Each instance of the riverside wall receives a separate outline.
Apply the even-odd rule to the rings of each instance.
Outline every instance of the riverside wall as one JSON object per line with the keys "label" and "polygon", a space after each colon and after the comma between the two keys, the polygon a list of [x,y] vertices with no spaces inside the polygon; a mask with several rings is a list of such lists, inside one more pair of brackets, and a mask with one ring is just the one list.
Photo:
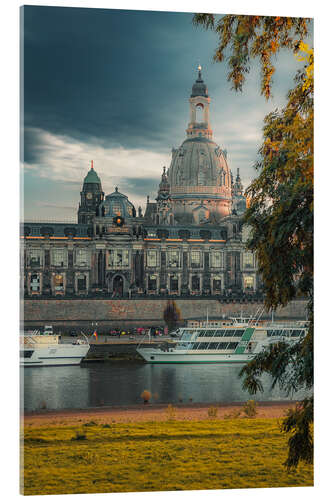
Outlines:
{"label": "riverside wall", "polygon": [[[124,328],[152,326],[164,326],[163,313],[167,303],[167,299],[143,299],[121,300],[95,299],[25,299],[21,305],[21,315],[22,325],[25,329],[40,328],[47,324],[53,325],[55,331],[79,330],[90,331],[93,323],[98,323],[98,331],[102,333],[107,332],[112,328]],[[243,316],[253,314],[263,305],[257,302],[251,303],[242,303],[236,302],[222,303],[217,299],[192,298],[188,299],[174,299],[181,312],[182,320],[206,318],[207,311],[210,318],[219,318],[238,314],[242,311]],[[275,320],[300,320],[306,318],[306,300],[297,300],[290,303],[285,307],[278,309],[275,314]]]}

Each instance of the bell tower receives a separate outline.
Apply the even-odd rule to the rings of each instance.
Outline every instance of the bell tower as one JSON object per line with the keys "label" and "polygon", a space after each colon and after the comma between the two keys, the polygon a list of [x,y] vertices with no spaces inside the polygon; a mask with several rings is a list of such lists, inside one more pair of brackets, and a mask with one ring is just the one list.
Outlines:
{"label": "bell tower", "polygon": [[99,177],[96,172],[93,165],[93,160],[91,160],[91,168],[85,178],[83,184],[82,190],[80,193],[81,198],[78,211],[78,223],[88,224],[92,222],[95,215],[98,207],[104,198],[104,193],[102,190],[101,182]]}
{"label": "bell tower", "polygon": [[212,138],[212,132],[209,117],[209,112],[210,98],[208,95],[208,89],[202,78],[201,71],[201,67],[199,64],[198,69],[198,75],[197,79],[192,87],[192,93],[189,100],[190,106],[190,122],[186,131],[188,138],[203,137],[210,139]]}

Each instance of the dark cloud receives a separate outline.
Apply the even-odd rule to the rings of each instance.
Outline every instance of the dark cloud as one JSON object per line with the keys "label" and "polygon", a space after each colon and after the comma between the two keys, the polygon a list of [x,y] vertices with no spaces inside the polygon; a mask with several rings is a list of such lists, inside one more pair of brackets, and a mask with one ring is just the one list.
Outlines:
{"label": "dark cloud", "polygon": [[[121,144],[125,147],[145,147],[163,143],[167,133],[173,126],[173,117],[182,105],[185,109],[184,97],[188,95],[194,74],[194,67],[198,55],[195,40],[199,33],[191,24],[192,14],[135,11],[25,6],[24,11],[24,66],[25,126],[36,127],[56,133],[67,134],[79,139],[96,137],[111,144]],[[180,46],[184,50],[191,50],[191,54],[182,53]],[[189,61],[184,66],[184,54]],[[200,34],[203,38],[205,33],[201,30]]]}

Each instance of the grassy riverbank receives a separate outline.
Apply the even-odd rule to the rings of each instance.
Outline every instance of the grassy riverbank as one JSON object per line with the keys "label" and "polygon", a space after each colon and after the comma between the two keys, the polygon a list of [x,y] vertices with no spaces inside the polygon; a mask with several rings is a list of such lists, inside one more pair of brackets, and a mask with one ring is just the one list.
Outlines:
{"label": "grassy riverbank", "polygon": [[61,422],[49,425],[34,423],[26,424],[24,432],[24,466],[22,470],[22,486],[26,495],[45,494],[152,491],[179,490],[298,486],[313,486],[313,467],[303,465],[294,473],[287,473],[282,464],[287,454],[286,438],[280,431],[278,418],[231,418],[195,420],[177,420],[176,409],[164,409],[164,420],[129,422],[119,422],[106,415],[101,419],[82,422]]}

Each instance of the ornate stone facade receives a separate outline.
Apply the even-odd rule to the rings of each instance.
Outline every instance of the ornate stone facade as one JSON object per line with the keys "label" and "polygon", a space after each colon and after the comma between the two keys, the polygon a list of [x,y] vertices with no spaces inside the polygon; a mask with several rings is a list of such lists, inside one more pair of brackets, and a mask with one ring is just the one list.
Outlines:
{"label": "ornate stone facade", "polygon": [[[178,149],[172,151],[172,157],[169,169],[164,168],[156,199],[151,203],[148,196],[145,214],[139,206],[137,211],[126,195],[120,193],[116,187],[114,192],[104,197],[101,181],[92,165],[84,180],[78,212],[78,224],[52,223],[23,223],[22,228],[22,290],[25,296],[61,296],[66,297],[103,295],[111,298],[149,296],[210,296],[219,297],[244,294],[255,295],[260,287],[254,255],[247,251],[244,244],[246,229],[241,223],[246,203],[238,170],[235,185],[228,165],[226,152],[213,142],[209,116],[210,99],[207,88],[202,79],[201,67],[190,98],[190,122],[187,129],[187,138]],[[197,112],[202,112],[201,122],[197,117]]]}

